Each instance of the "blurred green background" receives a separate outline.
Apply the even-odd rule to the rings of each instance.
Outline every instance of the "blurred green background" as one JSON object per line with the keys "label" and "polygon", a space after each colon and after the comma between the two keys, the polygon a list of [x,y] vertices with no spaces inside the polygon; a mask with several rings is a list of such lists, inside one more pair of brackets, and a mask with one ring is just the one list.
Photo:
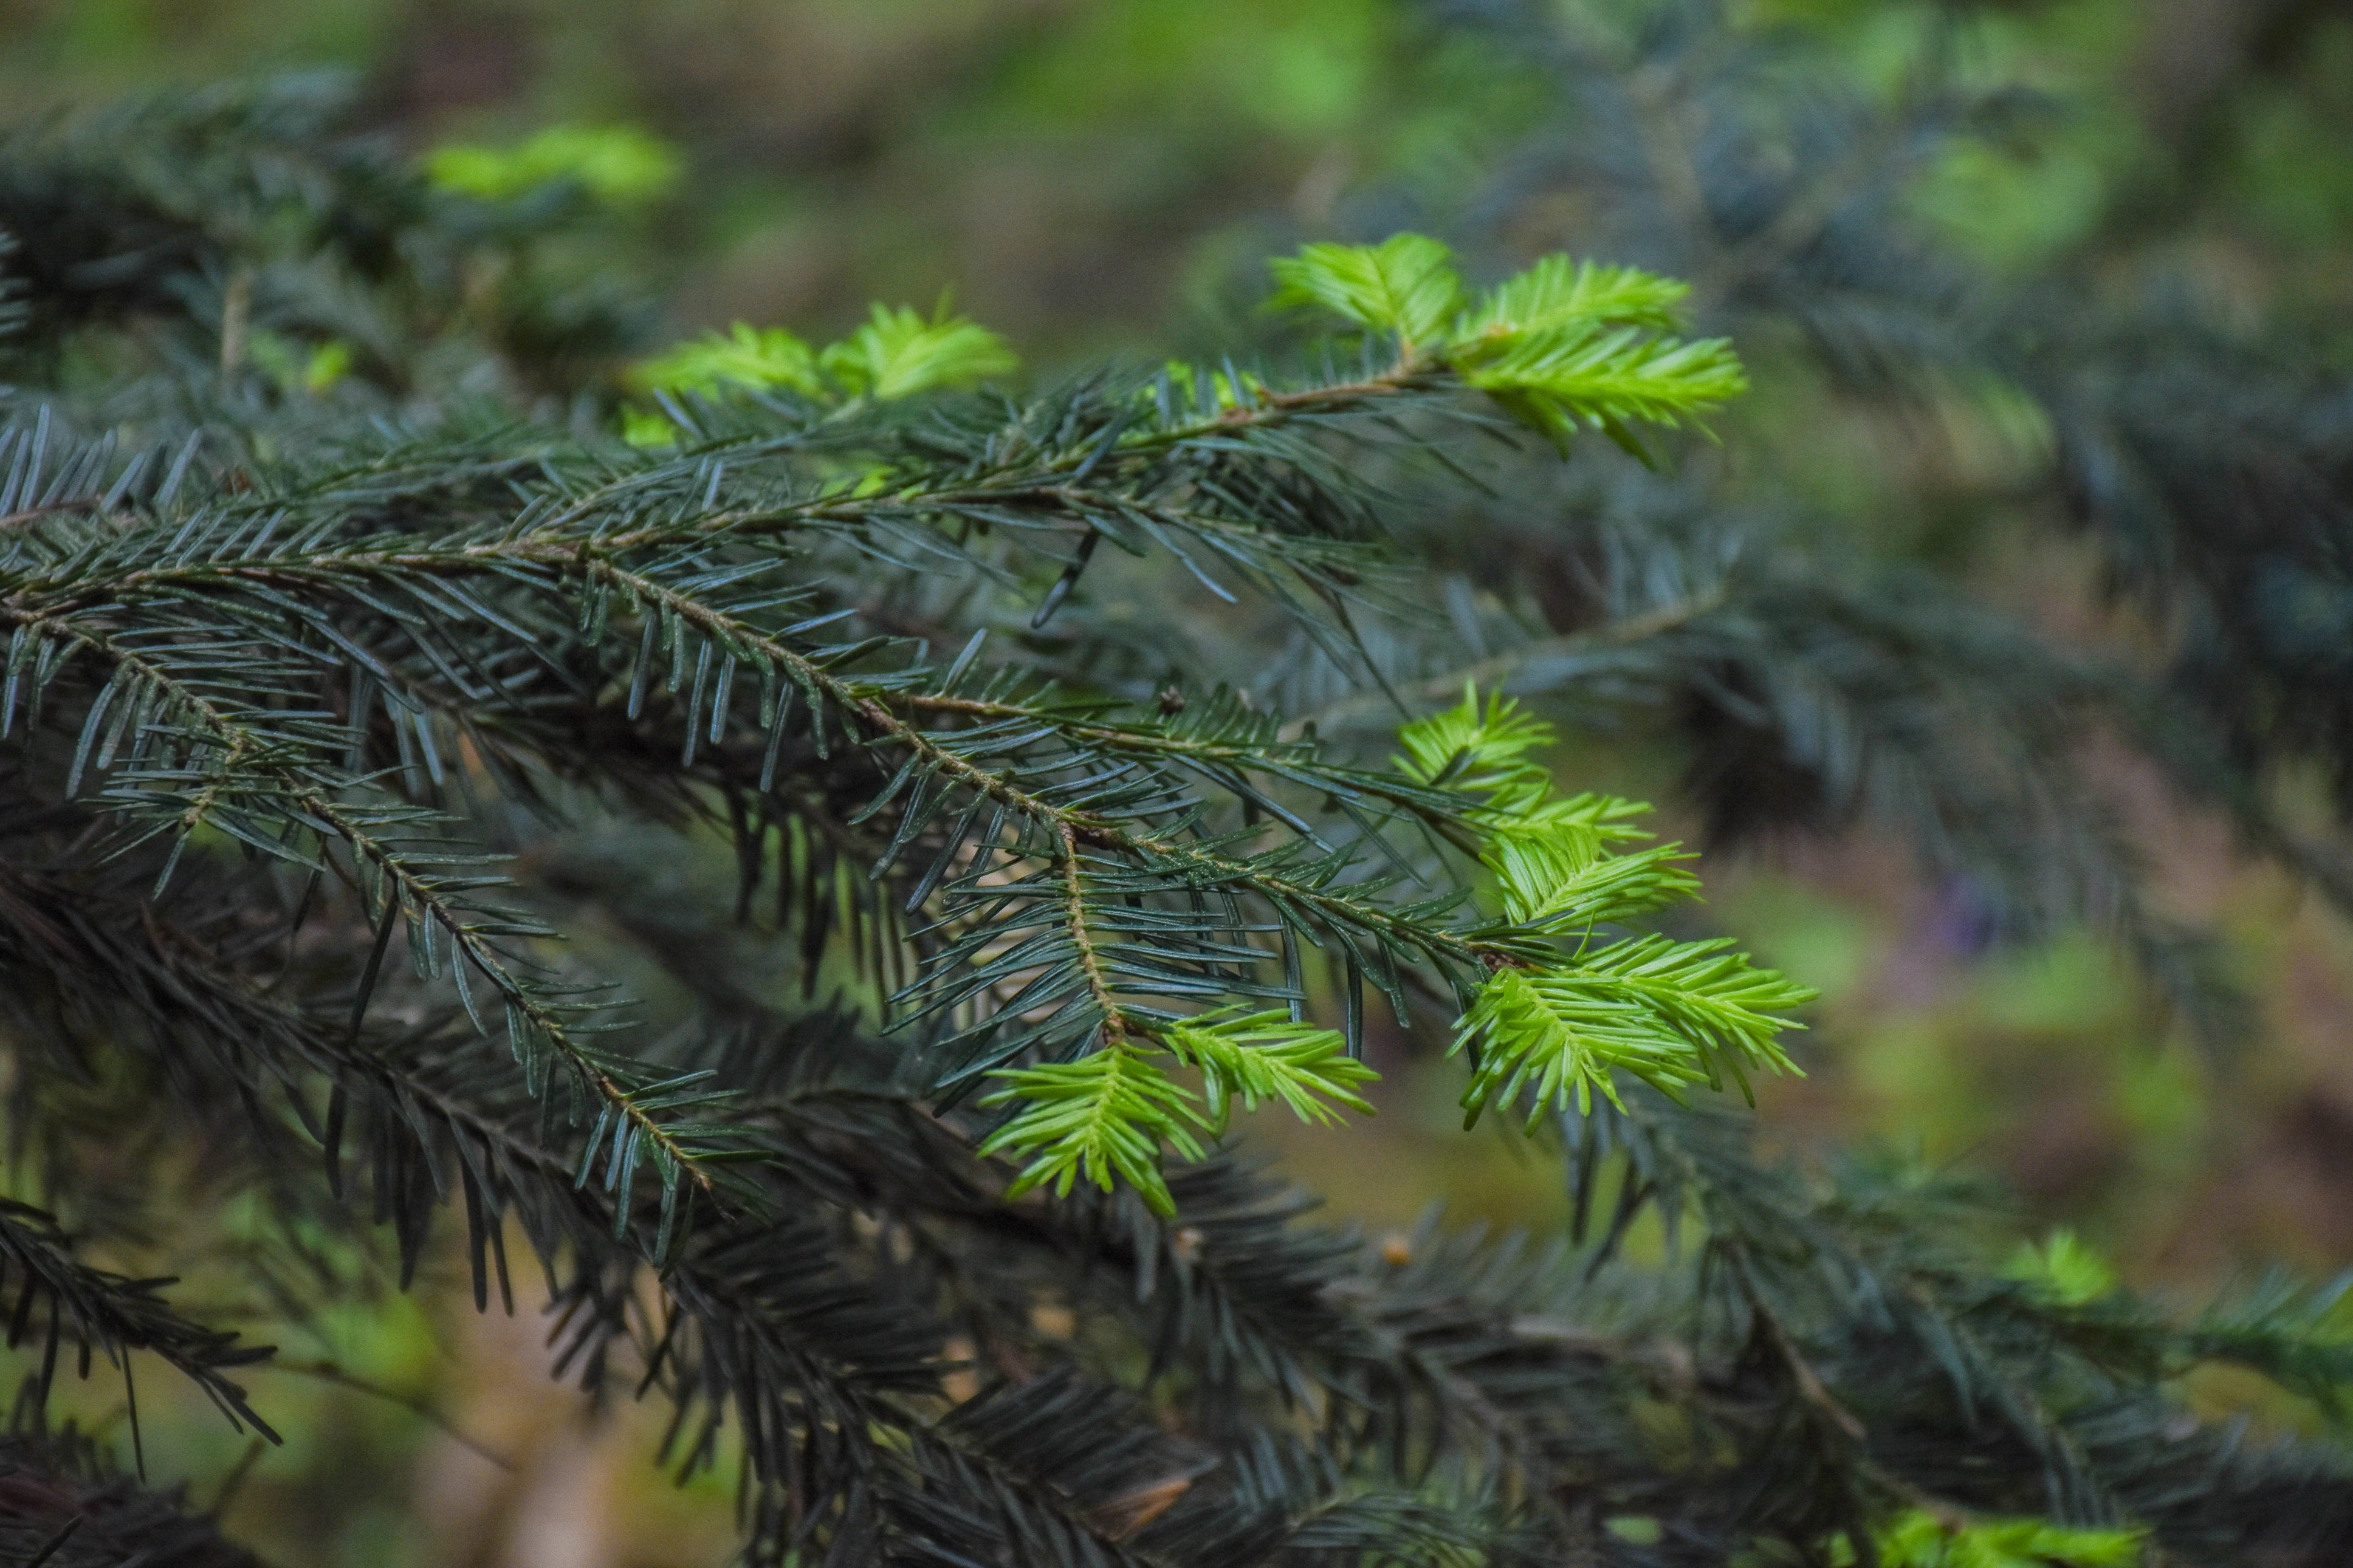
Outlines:
{"label": "blurred green background", "polygon": [[[0,103],[12,120],[160,82],[327,66],[357,74],[380,121],[420,156],[448,142],[505,143],[553,124],[638,127],[668,146],[683,172],[602,259],[666,289],[674,334],[744,321],[831,337],[878,299],[929,303],[944,289],[1045,372],[1100,356],[1213,349],[1246,324],[1268,252],[1383,220],[1433,227],[1545,105],[1545,82],[1506,42],[1450,31],[1432,6],[1378,0],[0,0]],[[2353,932],[2119,764],[2113,781],[2168,910],[2216,924],[2263,1016],[2260,1046],[2223,1067],[2189,1048],[2127,969],[2088,934],[2033,951],[1979,952],[1953,932],[1968,912],[1915,876],[1900,846],[1853,838],[1706,867],[1715,920],[1824,992],[1803,1082],[1773,1086],[1763,1110],[1768,1135],[1797,1155],[1858,1141],[1995,1173],[2019,1194],[2028,1229],[2071,1226],[2143,1285],[2190,1290],[2270,1258],[2316,1272],[2353,1265]],[[2251,320],[2306,321],[2316,353],[2353,365],[2353,19],[2309,0],[2029,0],[1983,7],[1962,33],[1965,71],[2048,90],[2061,106],[2023,145],[1956,151],[1921,168],[1916,210],[1990,268],[2017,275],[2063,253],[2121,272],[2164,263]],[[257,1379],[290,1444],[249,1452],[172,1389],[147,1392],[148,1453],[185,1456],[196,1500],[221,1500],[232,1528],[283,1563],[659,1568],[724,1562],[733,1543],[723,1478],[674,1489],[649,1468],[649,1413],[596,1410],[533,1373],[543,1326],[532,1312],[477,1319],[445,1276],[380,1309],[273,1329],[290,1366]],[[1392,1058],[1377,1123],[1313,1135],[1259,1120],[1277,1155],[1376,1232],[1406,1226],[1437,1195],[1456,1217],[1543,1227],[1561,1214],[1558,1174],[1508,1136],[1461,1132],[1445,1064]],[[2009,446],[1994,437],[1922,450],[1776,381],[1770,344],[1744,344],[1767,391],[1722,426],[1728,449],[1769,462],[1832,515],[1861,518],[1926,460],[1947,465],[1944,494],[1998,490]],[[1863,91],[1891,91],[1937,26],[1937,6],[1856,0],[1753,0],[1734,9],[1746,27],[1798,27]],[[1990,538],[1965,552],[1985,592],[2065,631],[2084,571],[2061,545]],[[1584,742],[1563,768],[1579,782],[1671,799],[1678,760],[1639,743]],[[1954,554],[1934,518],[1872,550]],[[1636,13],[1640,0],[1557,0],[1578,12]],[[234,1235],[242,1216],[197,1198],[206,1226]]]}

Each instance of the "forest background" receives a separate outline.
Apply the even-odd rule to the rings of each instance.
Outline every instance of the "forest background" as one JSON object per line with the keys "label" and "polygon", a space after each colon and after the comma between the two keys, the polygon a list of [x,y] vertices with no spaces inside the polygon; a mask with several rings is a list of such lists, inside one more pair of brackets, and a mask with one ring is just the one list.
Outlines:
{"label": "forest background", "polygon": [[[630,327],[647,349],[736,321],[835,337],[875,299],[955,302],[1011,340],[1038,375],[1100,356],[1191,354],[1262,332],[1263,259],[1309,239],[1462,230],[1496,172],[1560,107],[1527,19],[1606,32],[1655,23],[1658,5],[1560,0],[1549,7],[1314,0],[0,0],[0,107],[12,121],[166,82],[327,68],[354,75],[376,119],[421,159],[450,145],[511,146],[552,125],[628,129],[649,167],[648,194],[575,264],[641,282],[666,311]],[[1711,921],[1822,991],[1802,1080],[1767,1088],[1764,1125],[1792,1153],[1856,1142],[1994,1173],[2017,1194],[2029,1231],[2063,1231],[2137,1285],[2192,1292],[2275,1261],[2320,1276],[2353,1264],[2353,938],[2340,918],[2121,756],[2093,761],[2168,915],[2219,934],[2221,966],[2255,1009],[2242,1043],[2218,1057],[2094,931],[1996,942],[1967,879],[1923,876],[1905,845],[1869,828],[1779,838],[1709,862]],[[1956,8],[1852,0],[1754,0],[1727,8],[1730,34],[1777,37],[1863,98],[1894,98],[1931,53],[1968,79],[2031,90],[2040,107],[2001,139],[1943,145],[1908,175],[1910,211],[1989,278],[2030,278],[2059,267],[2130,289],[2179,288],[2226,319],[2304,327],[2316,363],[2353,369],[2353,22],[2311,0],[2072,0]],[[536,1321],[472,1314],[454,1257],[396,1312],[305,1325],[283,1354],[311,1375],[275,1394],[290,1443],[256,1457],[190,1407],[150,1413],[242,1536],[284,1561],[661,1568],[723,1560],[733,1538],[723,1478],[674,1489],[645,1463],[642,1425],[627,1410],[586,1416],[567,1392],[525,1375]],[[1966,409],[1941,423],[1879,418],[1776,366],[1772,342],[1742,339],[1761,391],[1716,422],[1721,462],[1804,504],[1831,547],[1945,573],[2063,641],[2111,647],[2138,634],[2098,607],[2091,553],[2014,505],[2036,437]],[[1375,1037],[1383,1116],[1342,1136],[1257,1121],[1274,1155],[1375,1233],[1405,1229],[1436,1199],[1456,1218],[1543,1229],[1562,1215],[1559,1173],[1504,1137],[1460,1132],[1445,1073]],[[1668,832],[1705,838],[1672,734],[1574,729],[1563,776],[1659,800]],[[716,850],[711,865],[654,868],[648,900],[728,874]],[[2296,1419],[2221,1381],[2196,1393],[2211,1409]],[[1545,247],[1593,250],[1572,211],[1542,216]]]}

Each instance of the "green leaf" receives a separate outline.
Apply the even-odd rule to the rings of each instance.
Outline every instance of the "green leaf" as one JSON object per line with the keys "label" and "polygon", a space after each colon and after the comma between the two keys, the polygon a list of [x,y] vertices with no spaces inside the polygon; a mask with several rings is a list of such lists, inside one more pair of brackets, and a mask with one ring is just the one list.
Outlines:
{"label": "green leaf", "polygon": [[642,447],[658,447],[676,445],[680,430],[665,415],[626,404],[620,410],[623,439],[632,446]]}
{"label": "green leaf", "polygon": [[1778,1015],[1815,1001],[1818,993],[1772,970],[1757,967],[1725,937],[1682,943],[1655,933],[1586,952],[1578,963],[1586,974],[1656,1014],[1663,1025],[1677,1031],[1701,1049],[1713,1082],[1713,1062],[1721,1056],[1737,1071],[1746,1064],[1794,1074],[1798,1071],[1777,1043],[1781,1031],[1804,1026]]}
{"label": "green leaf", "polygon": [[816,354],[803,340],[781,328],[756,329],[738,321],[724,337],[715,331],[681,343],[635,366],[628,379],[644,391],[684,391],[711,395],[730,384],[755,388],[783,386],[810,395],[821,390]]}
{"label": "green leaf", "polygon": [[1104,1191],[1112,1190],[1114,1176],[1137,1189],[1156,1213],[1172,1214],[1175,1205],[1158,1168],[1163,1145],[1175,1147],[1186,1159],[1199,1159],[1204,1150],[1192,1132],[1208,1125],[1194,1095],[1130,1046],[1117,1044],[1070,1062],[991,1072],[1008,1087],[981,1101],[986,1108],[1017,1102],[1023,1108],[980,1145],[982,1155],[1003,1153],[1028,1163],[1007,1192],[1012,1197],[1050,1183],[1058,1194],[1067,1194],[1081,1174]]}
{"label": "green leaf", "polygon": [[1497,879],[1508,918],[1515,924],[1556,927],[1622,921],[1684,900],[1696,894],[1700,881],[1681,866],[1694,857],[1676,844],[1659,845],[1630,854],[1610,854],[1612,842],[1646,836],[1622,826],[1622,819],[1646,808],[1613,798],[1582,795],[1567,801],[1537,803],[1527,814],[1499,824],[1480,858]]}
{"label": "green leaf", "polygon": [[353,366],[354,355],[351,344],[341,339],[331,339],[318,346],[309,357],[302,370],[302,385],[312,394],[323,394],[331,390],[348,375]]}
{"label": "green leaf", "polygon": [[[807,396],[821,396],[832,388],[885,401],[939,387],[959,386],[1017,368],[1018,361],[997,335],[965,319],[943,317],[927,321],[910,309],[874,306],[871,319],[849,338],[818,353],[796,335],[781,328],[755,329],[739,321],[725,336],[712,331],[634,366],[628,380],[641,391],[688,391],[712,395],[727,387],[786,387]],[[673,437],[667,420],[643,414],[628,425],[628,438],[638,444],[660,444]]]}
{"label": "green leaf", "polygon": [[[1921,1510],[1911,1510],[1873,1532],[1881,1568],[2132,1568],[2143,1561],[2146,1531],[2138,1529],[2074,1529],[2035,1519],[1993,1519],[1954,1522]],[[1850,1565],[1856,1560],[1852,1546],[1841,1540],[1831,1553],[1832,1562]]]}
{"label": "green leaf", "polygon": [[428,182],[438,190],[484,200],[508,200],[560,182],[574,182],[597,199],[616,205],[639,205],[658,198],[675,184],[681,173],[680,160],[667,142],[641,130],[625,126],[560,125],[547,128],[516,145],[502,147],[467,143],[446,144],[427,153],[424,169]]}
{"label": "green leaf", "polygon": [[1481,1038],[1480,1065],[1461,1100],[1472,1123],[1486,1108],[1532,1093],[1531,1127],[1547,1108],[1589,1110],[1593,1092],[1619,1104],[1613,1071],[1622,1070],[1677,1099],[1690,1083],[1719,1083],[1718,1065],[1728,1066],[1745,1089],[1749,1068],[1797,1073],[1776,1037],[1796,1023],[1775,1014],[1811,1000],[1813,993],[1770,971],[1756,968],[1724,940],[1680,944],[1655,935],[1591,950],[1557,969],[1500,969],[1487,981],[1459,1026],[1454,1052]]}
{"label": "green leaf", "polygon": [[1020,362],[1000,336],[965,318],[937,314],[929,321],[907,306],[892,309],[876,304],[870,321],[843,342],[828,346],[819,357],[819,367],[849,393],[887,401],[934,389],[963,386],[1015,371]]}
{"label": "green leaf", "polygon": [[1564,447],[1580,425],[1620,434],[1632,422],[1671,426],[1710,410],[1746,389],[1746,372],[1725,339],[1688,342],[1649,336],[1637,329],[1574,324],[1552,330],[1512,335],[1497,352],[1464,364],[1465,382],[1486,392],[1509,412]]}
{"label": "green leaf", "polygon": [[1687,285],[1633,268],[1547,257],[1491,290],[1466,317],[1463,289],[1446,246],[1426,236],[1401,232],[1375,246],[1310,245],[1271,264],[1278,287],[1272,303],[1322,308],[1370,329],[1395,332],[1409,362],[1420,351],[1436,350],[1464,384],[1484,392],[1508,413],[1565,448],[1580,426],[1596,428],[1648,462],[1631,427],[1641,423],[1677,426],[1746,390],[1741,363],[1724,340],[1684,342],[1657,334],[1675,325]]}
{"label": "green leaf", "polygon": [[354,363],[353,347],[343,339],[330,339],[308,349],[268,329],[256,329],[248,335],[247,352],[254,366],[272,378],[283,392],[292,394],[298,390],[316,395],[329,392],[348,375]]}
{"label": "green leaf", "polygon": [[1272,302],[1280,306],[1316,306],[1375,330],[1396,332],[1406,351],[1442,342],[1463,302],[1462,286],[1446,246],[1426,236],[1402,232],[1376,246],[1307,245],[1294,257],[1275,259],[1270,266],[1279,286]]}
{"label": "green leaf", "polygon": [[1483,1036],[1478,1068],[1461,1097],[1468,1128],[1492,1105],[1516,1100],[1524,1090],[1533,1091],[1528,1124],[1532,1129],[1547,1109],[1589,1110],[1594,1091],[1620,1105],[1612,1068],[1622,1069],[1679,1099],[1683,1087],[1706,1078],[1696,1051],[1630,999],[1573,973],[1504,968],[1490,977],[1460,1024],[1451,1055]]}
{"label": "green leaf", "polygon": [[2022,1241],[2002,1271],[2006,1278],[2024,1283],[2060,1306],[2082,1307],[2113,1293],[2119,1283],[2113,1268],[2095,1249],[2080,1240],[2072,1230],[2063,1227],[2052,1231],[2042,1248]]}
{"label": "green leaf", "polygon": [[1678,306],[1689,292],[1689,284],[1628,267],[1577,261],[1556,253],[1544,258],[1484,295],[1467,325],[1462,352],[1476,353],[1482,344],[1500,344],[1523,336],[1598,325],[1649,327],[1672,330],[1681,324]]}
{"label": "green leaf", "polygon": [[1303,1123],[1335,1123],[1341,1120],[1332,1103],[1370,1116],[1375,1109],[1354,1091],[1356,1085],[1378,1079],[1377,1072],[1348,1056],[1343,1033],[1294,1021],[1281,1008],[1231,1016],[1209,1014],[1167,1026],[1161,1032],[1173,1055],[1202,1071],[1212,1126],[1222,1131],[1228,1118],[1229,1100],[1238,1094],[1248,1111],[1262,1103],[1281,1100]]}
{"label": "green leaf", "polygon": [[1522,711],[1514,699],[1493,693],[1482,710],[1475,686],[1466,682],[1462,703],[1405,725],[1398,735],[1405,755],[1392,759],[1392,765],[1417,782],[1427,784],[1445,784],[1467,791],[1524,790],[1539,780],[1548,787],[1549,774],[1523,758],[1529,750],[1552,743],[1555,731],[1547,721]]}

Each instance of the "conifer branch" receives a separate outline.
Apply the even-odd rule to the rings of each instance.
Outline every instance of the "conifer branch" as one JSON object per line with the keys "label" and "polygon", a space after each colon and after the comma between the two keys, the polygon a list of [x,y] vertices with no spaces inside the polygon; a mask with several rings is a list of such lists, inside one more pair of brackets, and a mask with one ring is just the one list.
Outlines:
{"label": "conifer branch", "polygon": [[[1548,448],[1595,430],[1651,462],[1650,433],[1703,420],[1746,384],[1727,343],[1680,337],[1686,311],[1748,306],[1633,268],[1547,258],[1479,289],[1431,237],[1308,247],[1275,267],[1280,298],[1340,330],[1307,353],[999,393],[1011,349],[978,322],[884,305],[834,344],[750,324],[659,353],[585,326],[556,353],[627,368],[590,385],[497,313],[565,303],[548,236],[673,177],[659,147],[586,127],[391,164],[315,94],[216,93],[22,134],[0,148],[0,220],[45,247],[37,271],[0,258],[0,990],[10,1136],[101,1239],[167,1207],[183,1157],[295,1239],[373,1205],[406,1281],[445,1223],[487,1308],[517,1233],[546,1269],[564,1374],[667,1403],[666,1461],[691,1472],[741,1443],[748,1559],[1238,1564],[1883,1558],[1961,1549],[2084,1562],[2130,1550],[2342,1558],[2353,1472],[2323,1443],[2260,1450],[2185,1418],[2168,1384],[2207,1363],[2251,1368],[2323,1409],[2352,1374],[2324,1292],[2253,1289],[2183,1320],[2055,1243],[2004,1265],[2000,1226],[1910,1173],[1785,1170],[1756,1156],[1734,1121],[1674,1100],[1798,1066],[1784,1043],[1810,994],[1715,940],[1645,933],[1697,881],[1629,802],[1560,789],[1538,716],[1462,679],[1736,718],[1953,837],[1957,860],[2036,855],[2113,888],[2114,858],[2048,753],[2140,689],[1881,578],[1836,583],[1795,552],[1738,561],[1609,495],[1561,521]],[[1237,1108],[1328,1122],[1364,1113],[1366,989],[1436,1047],[1452,1019],[1467,1116],[1508,1115],[1568,1160],[1573,1224],[1549,1244],[1425,1227],[1375,1242],[1324,1227],[1216,1146]],[[1164,689],[1155,617],[1099,614],[1104,541],[1156,584],[1183,574],[1310,651],[1239,693],[1190,668]],[[92,1346],[147,1344],[211,1387],[244,1351],[73,1258],[44,1220],[0,1213],[0,1253],[32,1260],[19,1316],[68,1294],[90,1308]],[[1384,767],[1282,716],[1327,706],[1335,669],[1423,704]],[[1566,608],[1459,584],[1442,626],[1413,621],[1436,561],[1497,545],[1577,586]],[[1777,276],[1847,240],[1776,177],[1747,190]],[[292,305],[291,278],[349,292],[385,330],[356,358]],[[564,386],[580,416],[560,429],[470,404],[471,384]],[[79,350],[134,319],[149,374],[94,386]],[[612,952],[664,977],[628,1016],[581,970]],[[1466,468],[1459,437],[1517,429],[1542,468]],[[535,966],[526,946],[575,921],[599,935],[564,973]],[[984,663],[982,630],[1022,613],[1066,626]],[[2261,822],[2237,761],[2178,760]],[[1512,518],[1437,540],[1498,474]],[[2147,410],[2096,436],[2155,473]],[[2021,358],[2003,375],[2052,409],[2067,379]],[[2014,845],[1958,837],[1973,819],[2031,822]],[[454,300],[444,280],[494,273],[499,300]],[[684,869],[733,851],[732,889]]]}

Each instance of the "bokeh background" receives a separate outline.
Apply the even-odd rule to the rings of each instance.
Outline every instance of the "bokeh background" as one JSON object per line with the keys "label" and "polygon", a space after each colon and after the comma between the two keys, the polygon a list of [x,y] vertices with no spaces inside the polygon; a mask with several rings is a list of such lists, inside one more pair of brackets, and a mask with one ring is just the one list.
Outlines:
{"label": "bokeh background", "polygon": [[[1307,238],[1446,227],[1496,159],[1556,106],[1529,52],[1419,0],[0,0],[0,110],[11,120],[173,81],[328,68],[354,74],[381,124],[421,156],[450,142],[504,143],[552,124],[637,127],[670,148],[683,174],[595,258],[666,300],[662,336],[746,321],[830,338],[877,300],[955,302],[1010,337],[1041,375],[1102,357],[1205,352],[1249,332],[1264,257]],[[1714,919],[1823,992],[1803,1083],[1773,1086],[1764,1125],[1793,1156],[1858,1142],[1988,1172],[2009,1184],[2031,1230],[2068,1229],[2136,1284],[2190,1293],[2271,1262],[2321,1275],[2353,1264],[2353,931],[2120,760],[2105,774],[2167,912],[2213,926],[2260,1018],[2251,1044],[2223,1060],[2196,1047],[2126,963],[2088,931],[2026,948],[1989,946],[1960,892],[1920,878],[1904,847],[1862,835],[1799,840],[1706,866]],[[1729,6],[1735,30],[1796,29],[1813,58],[1863,94],[1896,92],[1925,49],[1960,49],[1965,73],[2036,90],[2051,107],[2002,144],[1952,147],[1921,162],[1906,196],[1919,218],[1993,276],[2029,277],[2063,257],[2080,277],[2173,279],[2243,321],[2301,323],[2321,362],[2353,367],[2353,16],[2329,0],[2024,0],[1968,9],[1857,0],[1755,0]],[[147,1440],[244,1537],[283,1563],[665,1568],[724,1562],[733,1542],[724,1476],[675,1487],[650,1468],[651,1412],[594,1408],[540,1375],[545,1324],[530,1310],[481,1318],[431,1268],[413,1292],[272,1328],[286,1364],[259,1379],[290,1442],[249,1449],[165,1390],[144,1396]],[[1757,452],[1863,551],[1919,557],[2060,635],[2093,637],[2086,562],[2002,509],[2012,452],[1999,431],[1926,436],[1776,377],[1770,342],[1743,344],[1773,398],[1719,425],[1727,450]],[[1447,1068],[1388,1045],[1378,1121],[1314,1136],[1259,1120],[1271,1153],[1375,1232],[1409,1226],[1435,1200],[1457,1218],[1542,1229],[1561,1216],[1559,1174],[1507,1136],[1460,1131]],[[1579,782],[1672,800],[1681,758],[1639,733],[1578,739],[1563,769]],[[1646,0],[1556,0],[1581,26],[1638,20]],[[649,877],[724,879],[712,863],[666,859]],[[2198,1397],[2230,1409],[2247,1391],[2214,1385]],[[95,1394],[86,1415],[103,1427],[121,1415]],[[322,1263],[367,1279],[368,1258]]]}

